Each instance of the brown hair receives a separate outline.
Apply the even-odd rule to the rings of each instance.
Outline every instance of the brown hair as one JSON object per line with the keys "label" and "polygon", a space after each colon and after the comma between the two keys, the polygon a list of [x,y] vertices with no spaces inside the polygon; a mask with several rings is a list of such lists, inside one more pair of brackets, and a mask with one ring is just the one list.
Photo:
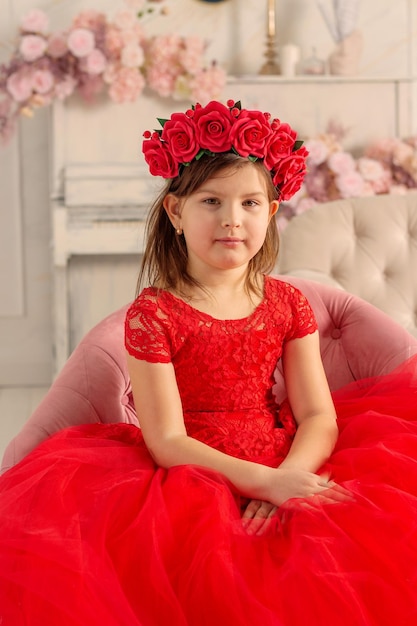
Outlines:
{"label": "brown hair", "polygon": [[[163,205],[166,195],[170,193],[179,198],[185,199],[195,192],[203,183],[221,170],[237,169],[251,162],[233,153],[221,153],[214,156],[205,155],[185,166],[177,177],[169,180],[151,207],[147,222],[145,234],[147,242],[143,256],[137,284],[137,295],[142,287],[148,284],[164,289],[170,289],[184,295],[186,286],[202,286],[187,272],[187,263],[188,259],[186,243],[184,237],[178,235],[170,221]],[[272,217],[269,223],[264,243],[256,255],[250,260],[246,280],[246,288],[248,292],[259,293],[260,288],[257,279],[258,273],[269,273],[273,269],[278,255],[279,237],[276,222]],[[279,193],[272,182],[271,176],[260,160],[251,164],[259,169],[265,178],[269,202],[278,199]]]}

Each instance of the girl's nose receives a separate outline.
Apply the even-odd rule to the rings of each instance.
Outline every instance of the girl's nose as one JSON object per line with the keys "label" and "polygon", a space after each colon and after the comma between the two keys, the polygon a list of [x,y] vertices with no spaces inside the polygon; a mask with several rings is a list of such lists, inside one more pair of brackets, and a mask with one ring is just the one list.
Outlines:
{"label": "girl's nose", "polygon": [[233,211],[229,211],[224,217],[222,221],[222,223],[223,227],[228,228],[238,228],[241,224],[241,220],[239,215],[238,212]]}

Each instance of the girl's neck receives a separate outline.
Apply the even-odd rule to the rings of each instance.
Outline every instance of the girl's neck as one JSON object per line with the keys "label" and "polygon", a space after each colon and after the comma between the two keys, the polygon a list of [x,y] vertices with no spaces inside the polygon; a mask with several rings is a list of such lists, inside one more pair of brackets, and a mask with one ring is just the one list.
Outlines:
{"label": "girl's neck", "polygon": [[201,284],[201,287],[191,287],[187,286],[184,290],[178,291],[173,291],[174,295],[182,299],[191,305],[196,309],[209,315],[217,319],[240,319],[248,316],[253,312],[263,299],[264,277],[260,277],[259,282],[259,294],[248,291],[246,283],[246,276],[238,278],[226,280],[223,274],[223,281],[212,280],[208,283]]}

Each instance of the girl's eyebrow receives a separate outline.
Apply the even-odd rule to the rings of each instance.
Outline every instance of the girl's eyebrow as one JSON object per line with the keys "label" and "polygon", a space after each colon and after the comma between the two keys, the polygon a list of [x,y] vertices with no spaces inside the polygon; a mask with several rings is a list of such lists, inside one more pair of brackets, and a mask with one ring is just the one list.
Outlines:
{"label": "girl's eyebrow", "polygon": [[[222,194],[217,191],[219,190],[213,190],[209,188],[200,188],[194,193],[199,194],[210,194],[214,196],[217,196]],[[242,193],[242,197],[267,196],[266,195],[266,193],[260,190],[257,190],[257,191]]]}

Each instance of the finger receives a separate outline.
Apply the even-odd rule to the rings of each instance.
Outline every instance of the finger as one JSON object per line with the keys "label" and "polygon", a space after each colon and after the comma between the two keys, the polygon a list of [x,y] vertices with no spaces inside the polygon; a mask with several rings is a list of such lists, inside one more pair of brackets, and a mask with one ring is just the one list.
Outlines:
{"label": "finger", "polygon": [[326,483],[331,481],[331,474],[328,470],[327,472],[324,472],[318,475],[321,480]]}
{"label": "finger", "polygon": [[259,500],[251,500],[247,507],[246,508],[242,516],[242,520],[248,520],[254,518],[258,510],[261,506],[262,502]]}
{"label": "finger", "polygon": [[260,535],[264,534],[268,527],[270,526],[272,518],[273,518],[277,511],[277,507],[273,506],[270,510],[266,518],[263,519],[262,523],[259,527],[256,532],[256,535]]}
{"label": "finger", "polygon": [[259,517],[251,519],[246,527],[246,531],[251,535],[255,535],[258,536],[264,534],[269,526],[270,526],[273,515],[271,511],[271,515],[267,517]]}
{"label": "finger", "polygon": [[268,502],[262,502],[260,506],[256,512],[254,517],[256,518],[260,518],[265,519],[269,517],[272,510],[276,508],[274,505]]}
{"label": "finger", "polygon": [[324,491],[319,494],[320,497],[324,497],[329,500],[333,502],[341,502],[352,501],[355,499],[353,494],[348,490],[340,485],[336,484],[329,489]]}
{"label": "finger", "polygon": [[319,474],[319,480],[318,484],[323,487],[332,487],[336,485],[336,484],[331,478],[331,473],[329,472],[325,472],[321,474]]}
{"label": "finger", "polygon": [[310,498],[314,498],[316,502],[323,504],[333,504],[342,502],[353,501],[355,496],[349,491],[345,488],[340,485],[333,483],[331,487],[323,489],[317,492],[310,495]]}

